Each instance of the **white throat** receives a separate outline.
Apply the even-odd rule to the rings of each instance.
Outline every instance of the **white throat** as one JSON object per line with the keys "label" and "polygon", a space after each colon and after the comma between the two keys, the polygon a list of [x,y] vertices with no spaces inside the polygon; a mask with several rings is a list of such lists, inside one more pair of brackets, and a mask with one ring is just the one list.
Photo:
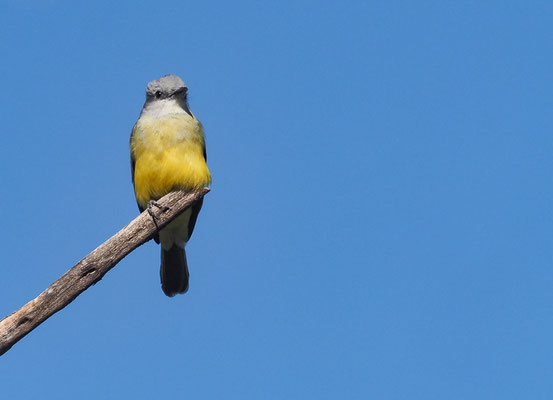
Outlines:
{"label": "white throat", "polygon": [[193,119],[182,107],[176,99],[170,98],[171,99],[156,100],[149,102],[145,104],[139,117],[146,117],[157,118],[167,116],[173,114],[184,114],[190,118]]}

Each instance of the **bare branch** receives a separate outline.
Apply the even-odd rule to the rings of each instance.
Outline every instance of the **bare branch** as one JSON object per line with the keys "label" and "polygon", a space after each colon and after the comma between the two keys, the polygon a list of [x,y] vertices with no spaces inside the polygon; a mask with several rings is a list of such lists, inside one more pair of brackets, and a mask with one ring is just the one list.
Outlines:
{"label": "bare branch", "polygon": [[120,231],[105,242],[84,258],[62,276],[37,297],[10,315],[0,321],[0,355],[4,354],[18,341],[52,315],[66,306],[85,290],[97,282],[124,257],[132,251],[152,238],[157,231],[165,226],[192,204],[202,198],[209,191],[208,187],[196,192],[188,192],[178,191],[172,192],[157,201],[158,207],[153,207],[150,211],[154,213],[153,218],[146,210]]}

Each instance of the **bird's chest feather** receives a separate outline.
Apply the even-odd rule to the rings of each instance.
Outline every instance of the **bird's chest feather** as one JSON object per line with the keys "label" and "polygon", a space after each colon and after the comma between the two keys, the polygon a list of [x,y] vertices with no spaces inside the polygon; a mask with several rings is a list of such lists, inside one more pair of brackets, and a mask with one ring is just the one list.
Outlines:
{"label": "bird's chest feather", "polygon": [[196,189],[208,185],[210,181],[210,174],[204,158],[204,136],[201,124],[197,120],[184,116],[177,115],[160,118],[141,118],[136,124],[131,141],[131,149],[135,162],[134,181],[137,200],[143,207],[150,199],[156,199],[177,188],[186,189]]}

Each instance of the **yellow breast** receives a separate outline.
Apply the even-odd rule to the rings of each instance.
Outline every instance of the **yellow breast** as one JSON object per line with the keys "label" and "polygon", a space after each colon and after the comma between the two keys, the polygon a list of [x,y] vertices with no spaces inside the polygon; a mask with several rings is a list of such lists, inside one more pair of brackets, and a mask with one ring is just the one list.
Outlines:
{"label": "yellow breast", "polygon": [[174,189],[186,189],[193,190],[209,185],[211,178],[204,156],[205,141],[202,127],[199,121],[188,116],[179,114],[155,118],[140,118],[135,127],[131,140],[131,151],[135,161],[134,180],[136,200],[144,208],[150,200],[159,198]]}

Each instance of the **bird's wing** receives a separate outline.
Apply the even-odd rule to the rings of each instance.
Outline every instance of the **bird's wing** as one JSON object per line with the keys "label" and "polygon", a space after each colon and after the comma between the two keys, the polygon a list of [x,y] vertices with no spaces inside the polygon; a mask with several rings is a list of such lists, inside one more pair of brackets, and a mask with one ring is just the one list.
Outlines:
{"label": "bird's wing", "polygon": [[[191,206],[192,211],[188,224],[188,238],[190,238],[193,232],[196,222],[199,213],[202,207],[203,203],[203,198]],[[206,162],[207,160],[207,155],[205,143],[204,141],[203,146],[203,155]]]}
{"label": "bird's wing", "polygon": [[[135,182],[135,176],[134,178],[136,160],[134,156],[134,154],[132,150],[132,143],[134,132],[135,134],[136,124],[132,129],[129,141],[130,148],[131,148],[130,152],[131,172],[131,177],[133,185],[133,189],[134,188]],[[144,212],[144,208],[140,206],[137,201],[137,205],[140,212]]]}

